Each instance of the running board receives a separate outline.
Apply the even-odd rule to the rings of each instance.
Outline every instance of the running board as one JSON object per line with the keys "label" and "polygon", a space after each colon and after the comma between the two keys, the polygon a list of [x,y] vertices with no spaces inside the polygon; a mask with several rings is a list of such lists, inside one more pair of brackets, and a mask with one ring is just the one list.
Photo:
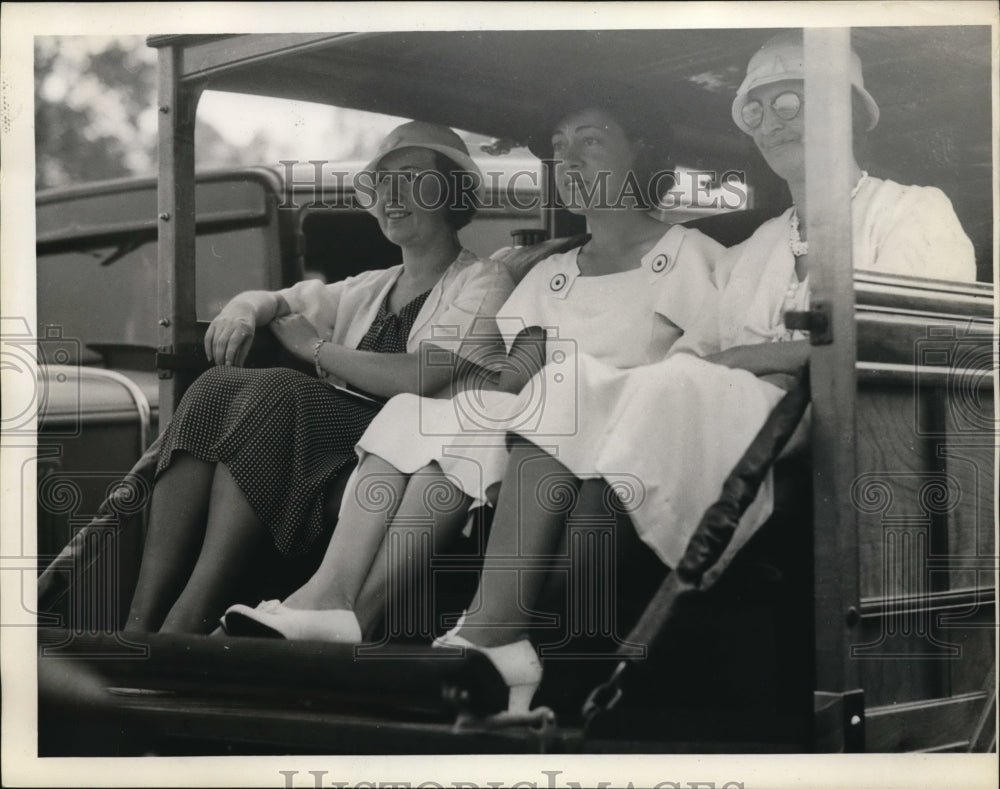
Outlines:
{"label": "running board", "polygon": [[38,636],[40,673],[65,673],[64,664],[96,679],[104,689],[117,689],[117,696],[185,696],[194,699],[260,703],[330,710],[391,709],[397,716],[403,711],[422,719],[454,720],[457,713],[484,715],[506,707],[507,687],[487,657],[471,650],[433,649],[427,644],[351,645],[316,642],[218,636],[119,633],[79,634],[67,630],[39,629]]}

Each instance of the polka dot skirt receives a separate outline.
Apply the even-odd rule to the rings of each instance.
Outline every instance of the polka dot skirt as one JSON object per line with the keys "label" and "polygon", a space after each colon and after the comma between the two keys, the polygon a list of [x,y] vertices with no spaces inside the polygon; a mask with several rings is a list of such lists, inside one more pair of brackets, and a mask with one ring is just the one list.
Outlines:
{"label": "polka dot skirt", "polygon": [[[379,411],[381,405],[358,400],[313,377],[287,368],[252,369],[218,366],[203,373],[186,392],[165,431],[157,468],[157,476],[167,468],[175,451],[183,450],[205,461],[225,463],[259,519],[271,530],[276,547],[283,555],[294,556],[305,553],[326,528],[323,522],[323,495],[330,480],[356,460],[355,445]],[[357,349],[385,353],[404,353],[410,329],[429,292],[416,297],[397,314],[389,313],[384,302],[374,321]]]}

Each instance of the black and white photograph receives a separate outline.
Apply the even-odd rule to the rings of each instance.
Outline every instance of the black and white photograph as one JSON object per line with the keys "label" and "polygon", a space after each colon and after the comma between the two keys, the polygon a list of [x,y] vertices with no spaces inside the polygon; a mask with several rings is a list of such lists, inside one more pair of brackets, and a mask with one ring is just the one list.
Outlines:
{"label": "black and white photograph", "polygon": [[2,12],[2,492],[0,632],[5,786],[524,786],[789,787],[997,785],[997,466],[998,6],[975,1],[932,3],[324,3],[4,4]]}

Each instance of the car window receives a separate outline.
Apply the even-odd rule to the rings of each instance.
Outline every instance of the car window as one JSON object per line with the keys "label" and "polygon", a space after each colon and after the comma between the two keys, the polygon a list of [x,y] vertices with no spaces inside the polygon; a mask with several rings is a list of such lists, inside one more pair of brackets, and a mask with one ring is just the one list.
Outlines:
{"label": "car window", "polygon": [[[78,340],[83,349],[80,362],[97,364],[101,359],[99,347],[103,345],[140,346],[153,349],[158,345],[157,306],[157,243],[152,237],[132,249],[128,238],[119,244],[81,245],[75,248],[40,254],[37,259],[37,296],[38,336],[51,336],[50,328],[61,328],[63,338]],[[264,227],[245,227],[225,231],[199,234],[196,241],[198,265],[196,274],[197,316],[198,320],[210,320],[233,295],[246,289],[267,289],[277,287],[279,283],[272,282],[262,259],[272,233]]]}
{"label": "car window", "polygon": [[[410,119],[348,108],[277,98],[206,90],[199,103],[199,117],[208,121],[220,136],[195,154],[201,166],[271,166],[302,190],[315,175],[315,162],[322,162],[324,189],[351,184],[353,177],[376,153],[381,139],[396,126]],[[511,230],[540,226],[538,203],[541,192],[541,161],[526,148],[506,139],[498,139],[456,128],[484,175],[489,200],[475,221],[480,227],[469,227],[461,235],[464,243],[478,253],[487,254],[510,243]],[[674,185],[662,206],[661,219],[670,222],[683,222],[723,212],[754,207],[752,192],[744,173],[710,173],[679,163],[675,170]]]}

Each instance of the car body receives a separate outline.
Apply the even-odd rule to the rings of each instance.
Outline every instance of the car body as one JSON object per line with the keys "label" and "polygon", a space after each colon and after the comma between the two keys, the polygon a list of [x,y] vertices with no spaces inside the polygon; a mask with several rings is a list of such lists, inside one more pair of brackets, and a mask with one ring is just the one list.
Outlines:
{"label": "car body", "polygon": [[[407,752],[691,752],[850,750],[989,750],[995,747],[995,604],[991,490],[995,490],[989,348],[992,342],[992,192],[990,100],[980,101],[989,74],[989,27],[856,29],[850,34],[866,65],[867,85],[882,103],[883,123],[870,151],[875,174],[941,187],[949,196],[978,254],[980,283],[956,283],[853,271],[843,245],[818,243],[810,256],[814,310],[799,317],[813,334],[811,453],[777,472],[791,482],[792,494],[760,546],[720,588],[686,596],[663,651],[650,656],[631,685],[600,684],[611,668],[632,663],[624,646],[553,673],[547,693],[558,713],[511,720],[483,713],[499,679],[479,654],[451,663],[399,644],[369,655],[335,645],[153,636],[129,644],[94,627],[73,639],[54,630],[43,634],[44,651],[60,645],[82,649],[81,668],[104,678],[102,704],[133,727],[115,743],[126,751],[152,747],[160,753]],[[773,217],[789,205],[787,192],[728,118],[730,101],[749,57],[774,30],[685,30],[411,32],[152,37],[160,51],[161,157],[157,214],[159,415],[162,422],[197,372],[199,291],[192,259],[199,235],[190,129],[198,96],[205,88],[270,94],[359,108],[390,107],[395,114],[446,124],[516,142],[536,142],[552,107],[605,90],[629,91],[643,105],[669,107],[679,161],[691,168],[743,172],[754,191],[754,210]],[[850,191],[835,158],[848,144],[849,124],[815,127],[809,211],[838,217],[827,238],[849,237],[842,210]],[[808,31],[807,58],[846,57],[845,31]],[[746,236],[762,216],[748,212],[702,224],[730,244]],[[539,222],[552,237],[581,230],[567,211],[543,204]],[[807,76],[806,93],[844,87],[844,71],[816,69]],[[121,654],[86,657],[117,642]],[[596,689],[582,710],[580,688]],[[147,650],[148,661],[128,660],[134,650]],[[928,122],[913,125],[914,110]]]}
{"label": "car body", "polygon": [[[38,510],[39,561],[44,568],[70,540],[74,526],[94,516],[111,483],[130,469],[157,435],[159,425],[158,326],[150,318],[157,310],[156,269],[157,224],[156,178],[128,178],[41,191],[36,198],[36,227],[39,359],[39,439],[44,451],[40,467]],[[308,276],[332,281],[399,262],[399,249],[384,239],[373,217],[353,204],[354,192],[350,179],[320,185],[321,203],[309,184],[283,168],[258,168],[200,173],[197,190],[197,318],[203,328],[230,298],[243,290],[284,288]],[[491,197],[497,206],[461,232],[462,242],[483,256],[512,243],[511,232],[537,224],[537,210],[509,204],[502,193]],[[326,171],[352,174],[363,162],[328,162]],[[526,178],[520,196],[526,206],[537,196]]]}
{"label": "car body", "polygon": [[[43,190],[36,197],[36,232],[38,312],[36,336],[42,339],[38,379],[41,390],[39,437],[45,451],[40,468],[38,508],[39,563],[43,569],[71,539],[73,526],[96,514],[110,484],[127,472],[155,438],[159,428],[158,326],[149,318],[156,310],[156,179],[136,177]],[[330,282],[400,262],[399,250],[380,233],[376,221],[357,204],[353,179],[365,161],[324,162],[319,179],[311,162],[199,173],[197,180],[196,260],[197,319],[202,329],[231,297],[244,290],[275,290],[310,276]],[[540,168],[536,159],[523,157],[494,162],[479,155],[480,166],[495,173],[478,216],[460,232],[461,243],[483,257],[516,243],[513,233],[539,233]],[[681,207],[662,212],[665,222],[716,214],[718,209]]]}

